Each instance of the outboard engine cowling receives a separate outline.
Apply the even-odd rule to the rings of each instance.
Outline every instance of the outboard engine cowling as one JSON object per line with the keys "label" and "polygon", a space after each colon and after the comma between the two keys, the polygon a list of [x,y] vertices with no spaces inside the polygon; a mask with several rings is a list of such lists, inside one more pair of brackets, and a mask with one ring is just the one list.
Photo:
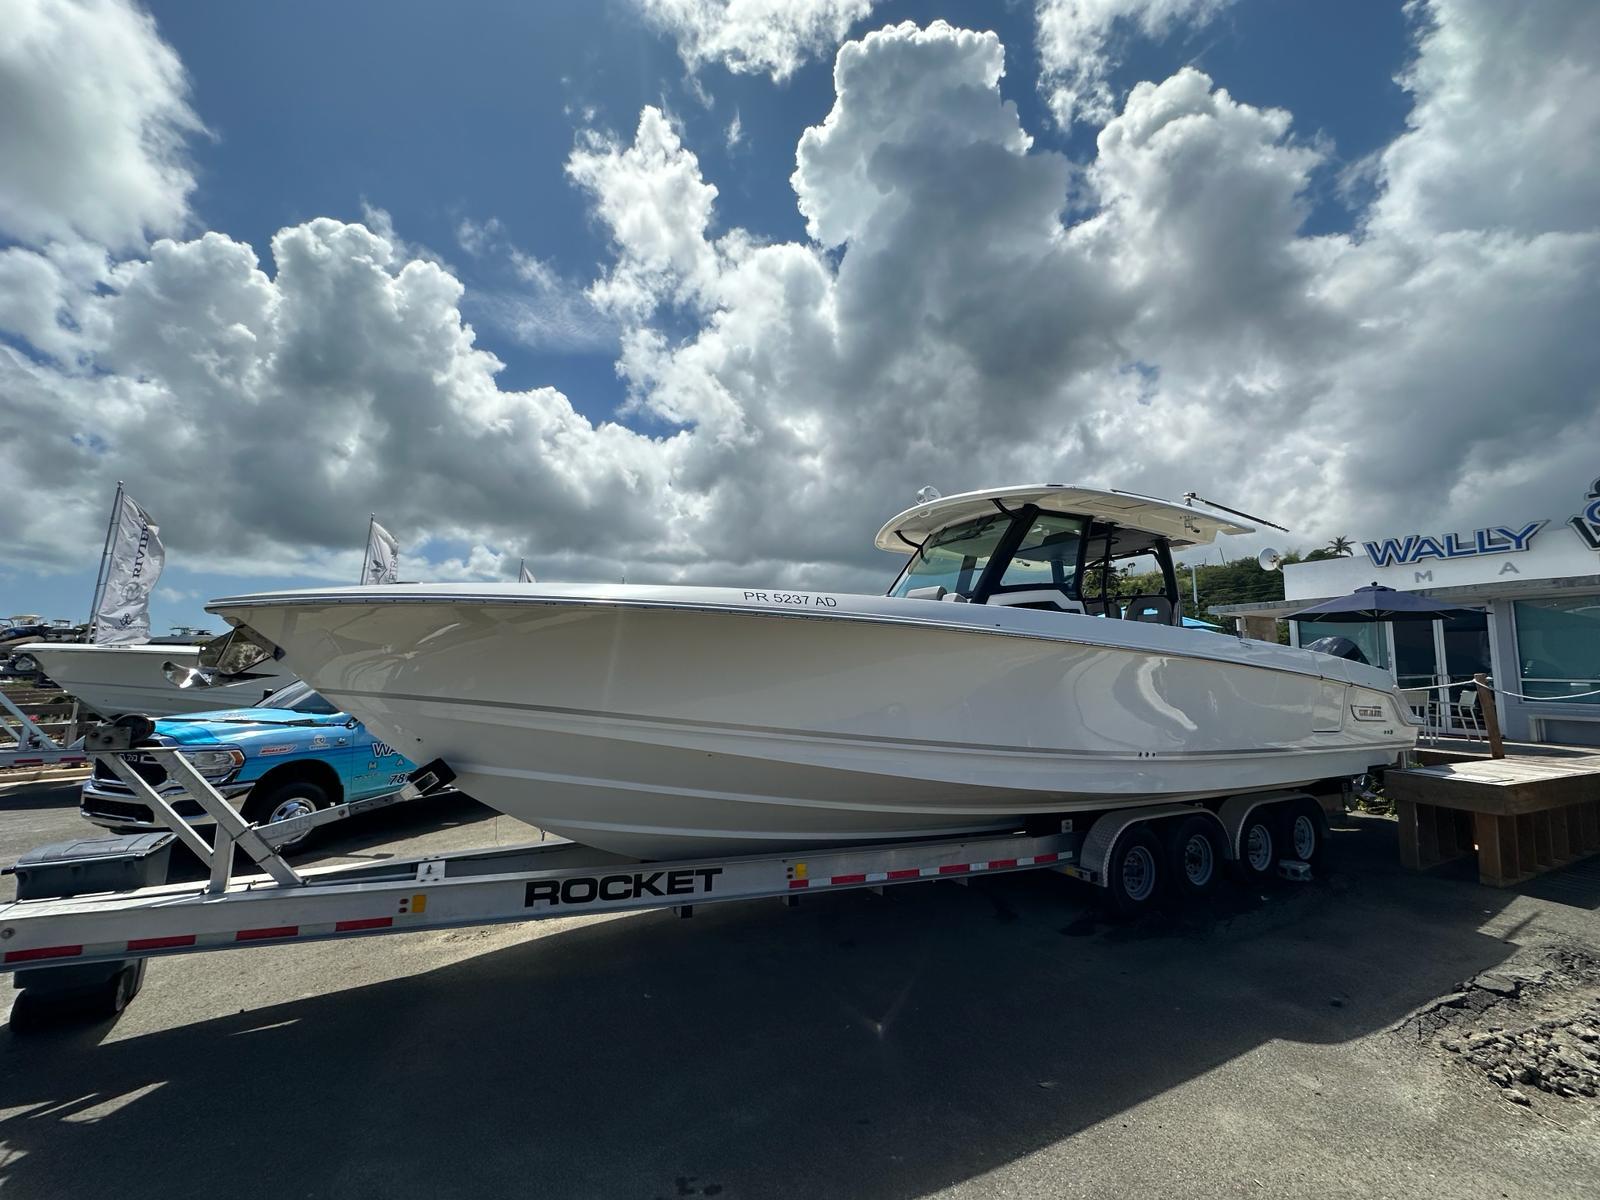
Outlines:
{"label": "outboard engine cowling", "polygon": [[1350,639],[1336,635],[1329,635],[1317,639],[1303,646],[1304,649],[1354,661],[1366,665],[1371,665],[1360,647]]}

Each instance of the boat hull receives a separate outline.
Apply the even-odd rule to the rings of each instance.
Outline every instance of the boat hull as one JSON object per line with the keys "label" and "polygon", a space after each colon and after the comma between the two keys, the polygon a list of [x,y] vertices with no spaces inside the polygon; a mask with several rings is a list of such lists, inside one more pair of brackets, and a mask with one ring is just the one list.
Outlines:
{"label": "boat hull", "polygon": [[32,656],[50,679],[85,705],[104,716],[138,713],[154,717],[213,711],[253,705],[267,693],[293,681],[294,677],[280,670],[260,673],[207,689],[182,689],[168,681],[163,670],[168,663],[191,667],[198,664],[201,646],[189,645],[100,646],[69,643],[35,643],[18,648]]}
{"label": "boat hull", "polygon": [[[889,598],[833,597],[835,607],[777,611],[718,589],[689,589],[706,603],[654,603],[644,594],[668,589],[609,589],[605,597],[537,593],[409,599],[390,589],[383,600],[222,600],[212,609],[279,644],[299,675],[416,761],[444,758],[465,791],[502,812],[576,841],[643,858],[771,850],[1013,827],[1032,816],[1289,786],[1359,772],[1392,759],[1416,737],[1390,688],[1320,675],[1308,662],[1337,660],[1200,632],[1021,610],[952,614],[958,606]],[[1299,670],[1261,665],[1270,650]],[[1352,703],[1384,717],[1354,722]]]}

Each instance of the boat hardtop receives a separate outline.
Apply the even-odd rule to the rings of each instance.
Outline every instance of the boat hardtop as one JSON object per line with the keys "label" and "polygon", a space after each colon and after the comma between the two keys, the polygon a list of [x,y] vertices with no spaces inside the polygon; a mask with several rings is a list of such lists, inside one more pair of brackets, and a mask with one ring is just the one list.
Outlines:
{"label": "boat hardtop", "polygon": [[985,516],[1018,512],[1029,506],[1050,513],[1081,516],[1166,537],[1173,547],[1209,544],[1220,534],[1249,534],[1256,527],[1191,503],[1180,503],[1128,492],[1058,484],[1030,484],[965,492],[920,503],[891,518],[878,532],[874,543],[881,550],[903,553],[924,543],[929,536],[951,526]]}

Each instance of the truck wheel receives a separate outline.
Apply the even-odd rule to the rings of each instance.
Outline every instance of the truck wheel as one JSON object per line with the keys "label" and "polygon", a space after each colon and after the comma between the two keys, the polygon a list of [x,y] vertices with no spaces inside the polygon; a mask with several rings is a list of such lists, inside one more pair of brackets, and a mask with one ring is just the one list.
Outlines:
{"label": "truck wheel", "polygon": [[1223,866],[1224,856],[1221,832],[1215,819],[1196,815],[1167,823],[1166,851],[1174,889],[1184,899],[1198,899],[1211,893],[1216,886]]}
{"label": "truck wheel", "polygon": [[[253,824],[270,824],[328,807],[331,802],[325,790],[317,784],[302,780],[293,780],[277,786],[263,794],[253,792],[246,804],[242,815]],[[306,847],[313,835],[309,833],[281,845],[280,850]]]}
{"label": "truck wheel", "polygon": [[1243,882],[1254,885],[1263,883],[1274,877],[1280,853],[1282,839],[1275,806],[1262,806],[1252,811],[1246,819],[1240,831],[1239,854],[1234,864],[1236,871]]}
{"label": "truck wheel", "polygon": [[1320,806],[1314,800],[1302,798],[1285,805],[1284,822],[1284,845],[1285,855],[1307,864],[1315,875],[1321,875],[1326,866],[1328,846],[1325,818]]}
{"label": "truck wheel", "polygon": [[1140,823],[1130,827],[1119,836],[1109,857],[1107,869],[1107,887],[1112,908],[1121,916],[1132,917],[1152,910],[1159,906],[1166,891],[1166,858],[1159,840],[1147,825]]}

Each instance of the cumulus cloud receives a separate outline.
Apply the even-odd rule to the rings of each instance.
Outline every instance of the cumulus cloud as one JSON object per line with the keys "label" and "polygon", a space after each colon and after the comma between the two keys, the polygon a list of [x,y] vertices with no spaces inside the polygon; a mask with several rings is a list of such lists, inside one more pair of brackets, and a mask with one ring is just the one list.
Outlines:
{"label": "cumulus cloud", "polygon": [[188,200],[196,183],[185,152],[186,139],[203,128],[188,102],[188,80],[178,56],[160,39],[150,16],[119,0],[9,0],[0,21],[0,163],[0,233],[30,244],[88,239],[120,251],[142,247],[148,235],[178,232],[188,220]]}
{"label": "cumulus cloud", "polygon": [[1600,223],[1600,172],[1595,169],[1600,136],[1600,5],[1562,0],[1531,6],[1501,4],[1494,0],[1451,0],[1412,10],[1423,29],[1417,54],[1400,80],[1415,98],[1406,133],[1380,152],[1377,163],[1384,188],[1371,217],[1381,227],[1437,231],[1506,229],[1529,237],[1540,233],[1593,231]]}
{"label": "cumulus cloud", "polygon": [[[78,564],[116,477],[162,518],[174,559],[218,569],[346,573],[369,510],[410,545],[442,547],[446,573],[506,577],[512,556],[538,560],[540,576],[873,586],[893,567],[867,547],[875,525],[930,481],[945,490],[1047,478],[1173,494],[1191,489],[1326,535],[1570,512],[1600,440],[1600,347],[1588,326],[1600,305],[1600,230],[1581,216],[1600,146],[1534,120],[1521,56],[1540,54],[1548,34],[1508,37],[1473,0],[1435,0],[1408,73],[1414,117],[1374,170],[1378,191],[1356,231],[1311,237],[1303,231],[1308,185],[1331,151],[1297,135],[1291,113],[1245,104],[1198,70],[1133,87],[1082,164],[1038,147],[999,90],[1006,54],[994,34],[903,24],[846,43],[837,54],[833,110],[800,138],[792,184],[808,237],[776,242],[719,220],[716,185],[666,113],[647,107],[630,138],[587,134],[567,162],[612,250],[588,295],[617,328],[629,423],[593,423],[554,389],[507,390],[464,314],[465,288],[445,266],[409,258],[384,231],[320,218],[279,232],[265,264],[249,246],[214,232],[120,261],[63,239],[0,259],[0,394],[29,440],[0,442],[0,508],[40,513],[38,523],[0,528],[0,560]],[[1532,9],[1563,31],[1569,78],[1592,70],[1597,42],[1578,40],[1587,6],[1573,0]],[[467,254],[496,253],[505,232],[482,221],[457,234]],[[1559,171],[1507,183],[1507,163],[1549,164],[1561,151],[1578,157]],[[1455,139],[1488,148],[1481,187],[1465,199],[1473,159]],[[1473,80],[1473,120],[1453,97],[1459,79]],[[550,264],[527,258],[521,280],[531,288]]]}
{"label": "cumulus cloud", "polygon": [[1203,25],[1228,6],[1233,0],[1035,0],[1036,35],[1042,71],[1041,84],[1058,123],[1068,129],[1076,121],[1100,125],[1114,115],[1118,104],[1107,79],[1116,59],[1115,40],[1132,32],[1147,37],[1162,37],[1183,24]]}
{"label": "cumulus cloud", "polygon": [[838,44],[853,24],[870,13],[875,0],[634,0],[648,22],[675,38],[683,62],[692,73],[713,60],[735,73],[768,75],[775,81],[783,81],[808,60]]}
{"label": "cumulus cloud", "polygon": [[590,292],[598,307],[623,315],[646,316],[664,299],[687,303],[703,297],[720,273],[717,251],[706,239],[717,189],[702,179],[696,155],[683,147],[679,134],[662,110],[648,106],[642,113],[633,144],[625,147],[592,131],[568,161],[568,175],[594,196],[597,217],[609,228],[618,263]]}
{"label": "cumulus cloud", "polygon": [[459,314],[462,286],[435,263],[398,260],[390,243],[363,226],[320,219],[282,231],[273,240],[274,275],[263,271],[251,248],[214,232],[189,242],[158,241],[146,260],[120,264],[104,294],[87,298],[79,350],[92,356],[93,373],[66,373],[8,347],[0,347],[0,391],[28,438],[9,439],[1,451],[0,500],[9,511],[36,511],[41,519],[7,535],[7,552],[42,565],[67,565],[82,554],[80,533],[118,475],[163,522],[176,558],[280,571],[323,570],[325,552],[358,542],[358,515],[379,509],[395,533],[471,539],[477,529],[513,530],[519,545],[546,538],[558,546],[602,512],[619,546],[643,536],[651,554],[671,555],[673,445],[609,424],[595,426],[551,388],[506,392],[495,385],[500,362],[480,348]]}

